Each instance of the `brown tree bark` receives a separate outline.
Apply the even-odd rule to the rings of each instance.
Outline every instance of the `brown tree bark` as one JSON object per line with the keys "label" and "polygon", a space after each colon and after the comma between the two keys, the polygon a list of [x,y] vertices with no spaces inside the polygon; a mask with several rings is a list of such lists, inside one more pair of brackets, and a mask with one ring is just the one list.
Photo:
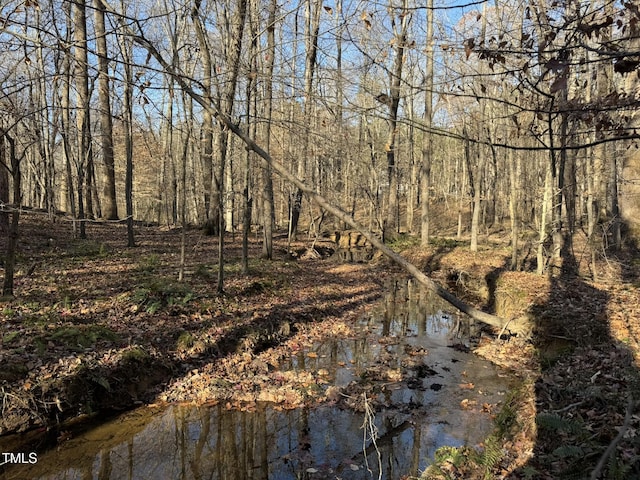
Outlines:
{"label": "brown tree bark", "polygon": [[6,157],[4,149],[4,139],[0,137],[0,234],[8,234],[9,228],[9,218],[8,205],[10,201],[9,188],[10,190],[9,175],[9,166],[6,162]]}
{"label": "brown tree bark", "polygon": [[[305,61],[304,114],[304,135],[302,152],[298,161],[298,167],[297,171],[298,177],[303,178],[306,176],[306,171],[308,163],[312,106],[313,88],[315,74],[318,44],[318,37],[320,22],[320,14],[322,2],[318,0],[307,0],[305,4],[306,35],[305,48],[306,52]],[[296,238],[298,225],[302,209],[303,193],[302,189],[297,189],[293,199],[291,218],[291,222],[289,228],[289,233],[290,241]]]}
{"label": "brown tree bark", "polygon": [[86,18],[86,11],[85,0],[81,0],[73,4],[74,50],[75,65],[74,74],[76,86],[76,103],[77,107],[76,118],[76,125],[78,133],[77,158],[77,176],[78,213],[80,224],[80,238],[86,238],[85,209],[86,204],[89,215],[91,212],[91,191],[89,182],[92,164],[91,160],[92,154],[91,143],[90,122],[89,84],[88,63]]}
{"label": "brown tree bark", "polygon": [[[267,52],[265,78],[265,114],[266,120],[264,130],[265,146],[268,151],[270,147],[271,135],[271,122],[273,111],[273,77],[275,61],[275,33],[277,5],[277,0],[272,0],[269,5],[267,24]],[[274,190],[271,166],[267,162],[263,162],[262,177],[264,188],[262,199],[262,207],[263,239],[262,256],[268,259],[272,259],[273,255],[273,233],[275,220]]]}
{"label": "brown tree bark", "polygon": [[[247,0],[238,0],[237,8],[232,20],[233,27],[228,33],[227,42],[228,40],[227,50],[229,54],[227,60],[230,71],[221,96],[222,100],[220,113],[229,119],[232,115],[237,83],[240,69],[240,58],[242,49],[247,9]],[[225,188],[224,184],[229,134],[228,130],[229,126],[223,123],[223,127],[220,131],[218,139],[219,155],[219,161],[217,177],[218,185],[218,203],[219,207],[218,214],[218,273],[217,290],[219,294],[223,293],[224,288],[224,243],[225,229],[223,212]]]}
{"label": "brown tree bark", "polygon": [[[200,156],[203,169],[204,199],[205,223],[208,232],[212,234],[218,234],[217,217],[221,208],[213,194],[214,186],[214,166],[213,153],[215,120],[210,111],[203,111]],[[191,15],[194,24],[196,36],[199,45],[203,71],[202,87],[205,96],[212,97],[213,93],[212,88],[213,64],[210,46],[201,16],[202,0],[195,0]]]}
{"label": "brown tree bark", "polygon": [[386,220],[383,237],[384,239],[392,238],[399,233],[398,190],[397,149],[396,141],[398,136],[398,113],[401,95],[401,87],[408,26],[411,18],[406,0],[403,3],[400,24],[398,28],[396,24],[395,15],[393,18],[395,54],[393,70],[392,69],[388,105],[389,109],[387,121],[388,127],[387,142],[385,146],[387,162],[388,189]]}
{"label": "brown tree bark", "polygon": [[112,117],[110,101],[111,95],[109,76],[109,62],[106,39],[105,16],[105,8],[102,0],[94,0],[94,21],[96,37],[96,51],[98,59],[98,93],[100,128],[100,140],[102,149],[103,167],[103,216],[108,220],[114,220],[118,219],[116,191]]}
{"label": "brown tree bark", "polygon": [[430,234],[430,216],[429,207],[431,183],[431,173],[433,153],[433,144],[431,131],[433,118],[433,95],[434,73],[434,39],[433,0],[427,0],[427,41],[426,50],[427,54],[426,58],[427,64],[425,72],[425,124],[426,130],[423,135],[421,181],[421,244],[424,246],[429,244]]}
{"label": "brown tree bark", "polygon": [[8,226],[6,251],[4,261],[4,275],[2,291],[2,296],[13,296],[14,292],[14,276],[19,233],[19,224],[21,201],[22,195],[21,184],[22,178],[20,168],[21,158],[18,157],[16,150],[15,140],[5,129],[0,129],[0,162],[3,168],[9,165],[12,179],[12,200],[11,221]]}
{"label": "brown tree bark", "polygon": [[123,111],[124,140],[125,150],[125,201],[127,233],[127,247],[135,247],[135,240],[133,216],[133,84],[132,53],[132,41],[127,37],[125,27],[121,26],[122,33],[118,36],[120,51],[124,61]]}

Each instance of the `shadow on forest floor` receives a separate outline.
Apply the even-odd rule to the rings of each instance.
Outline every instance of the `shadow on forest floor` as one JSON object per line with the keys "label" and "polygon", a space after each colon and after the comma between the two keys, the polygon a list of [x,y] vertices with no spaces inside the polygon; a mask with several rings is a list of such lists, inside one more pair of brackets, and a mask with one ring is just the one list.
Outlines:
{"label": "shadow on forest floor", "polygon": [[601,282],[588,281],[584,255],[579,260],[569,251],[562,251],[564,262],[554,276],[543,277],[530,272],[510,272],[509,250],[485,247],[478,255],[464,249],[443,260],[443,276],[466,277],[468,281],[448,284],[462,297],[475,304],[484,304],[483,309],[506,319],[516,319],[513,325],[529,327],[498,339],[495,335],[482,338],[474,352],[509,369],[524,381],[506,400],[496,418],[496,430],[486,441],[483,449],[456,449],[445,453],[423,477],[431,479],[468,478],[554,479],[617,478],[640,478],[640,417],[637,405],[640,398],[640,292],[637,272],[637,250],[631,246],[614,257],[600,259]]}
{"label": "shadow on forest floor", "polygon": [[[316,321],[357,314],[381,296],[384,280],[363,265],[341,270],[335,263],[316,267],[312,262],[301,265],[289,261],[284,249],[273,262],[259,260],[259,242],[252,242],[250,276],[240,273],[240,249],[230,243],[226,249],[226,295],[214,295],[216,263],[214,239],[192,230],[187,236],[187,283],[176,282],[180,231],[139,228],[139,248],[123,249],[126,238],[123,226],[88,226],[89,240],[73,240],[69,223],[40,225],[41,217],[23,218],[16,297],[1,304],[0,356],[3,366],[0,376],[4,406],[0,433],[58,425],[60,421],[82,414],[126,409],[151,400],[170,383],[208,365],[225,364],[221,360],[255,354],[282,343]],[[184,390],[165,400],[180,401],[197,397],[197,392]],[[49,440],[55,441],[59,428],[52,428]],[[249,364],[245,369],[264,369],[265,365]],[[36,265],[29,276],[24,273],[30,265]],[[305,275],[296,275],[303,268]]]}
{"label": "shadow on forest floor", "polygon": [[[4,367],[0,375],[5,400],[15,398],[3,413],[2,430],[12,430],[11,425],[46,426],[70,416],[113,408],[123,409],[151,399],[174,379],[201,375],[204,365],[222,364],[233,356],[241,359],[279,344],[319,319],[360,314],[364,306],[373,304],[383,292],[384,278],[393,274],[363,265],[350,269],[289,262],[285,250],[280,261],[251,264],[256,277],[239,274],[239,252],[230,246],[227,252],[229,269],[226,297],[212,295],[216,257],[211,257],[216,239],[198,234],[190,237],[188,274],[191,281],[188,287],[175,281],[179,231],[147,230],[139,238],[141,247],[131,250],[122,249],[126,236],[113,237],[113,227],[94,226],[88,234],[97,240],[70,241],[70,225],[43,227],[27,220],[19,260],[24,272],[34,264],[33,275],[19,274],[19,299],[2,303],[1,359]],[[570,273],[577,262],[570,252],[565,252],[565,272],[548,280],[547,292],[532,292],[531,276],[524,277],[523,292],[534,297],[526,312],[534,320],[532,339],[539,371],[535,372],[535,412],[537,432],[530,461],[508,476],[512,478],[586,478],[603,463],[601,478],[640,478],[639,416],[629,416],[629,399],[640,400],[639,374],[633,358],[637,356],[640,327],[637,279],[632,268],[623,268],[620,282],[608,285],[592,283]],[[504,316],[501,283],[509,274],[505,265],[496,267],[484,277],[488,291],[484,308]],[[444,257],[456,248],[456,244],[441,244],[426,260],[427,269],[447,275]],[[185,384],[183,391],[174,388],[167,402],[193,398],[197,383]],[[270,368],[266,365],[247,361],[238,376]],[[254,243],[251,256],[256,259],[258,246]],[[52,429],[52,442],[62,432]],[[529,302],[526,294],[514,301]],[[620,264],[633,265],[632,257]]]}
{"label": "shadow on forest floor", "polygon": [[631,298],[637,299],[636,277],[627,270],[619,281],[613,286],[588,282],[578,275],[579,264],[568,247],[562,252],[563,262],[560,274],[549,279],[549,293],[545,302],[535,304],[528,310],[534,321],[533,342],[536,347],[540,371],[535,383],[535,404],[537,433],[532,457],[529,462],[512,474],[510,478],[582,479],[587,478],[640,478],[640,438],[635,433],[639,425],[636,406],[640,396],[640,375],[629,343],[637,344],[638,338],[626,338],[627,344],[620,340],[620,329],[616,330],[616,321],[620,320],[620,312],[612,304],[614,295],[617,303],[626,290]]}

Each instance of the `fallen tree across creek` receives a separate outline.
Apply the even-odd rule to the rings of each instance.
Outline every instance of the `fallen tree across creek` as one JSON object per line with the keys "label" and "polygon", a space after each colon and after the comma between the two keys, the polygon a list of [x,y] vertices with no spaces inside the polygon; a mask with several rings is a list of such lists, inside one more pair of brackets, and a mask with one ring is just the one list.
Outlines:
{"label": "fallen tree across creek", "polygon": [[510,322],[502,318],[479,310],[465,303],[435,282],[414,265],[386,245],[375,235],[360,225],[348,214],[340,208],[329,201],[294,175],[282,164],[273,159],[269,153],[257,144],[253,138],[222,112],[213,99],[204,97],[196,92],[189,84],[183,75],[176,71],[174,67],[166,61],[152,43],[144,37],[142,30],[138,33],[132,34],[134,41],[147,50],[150,55],[156,59],[166,73],[170,75],[191,98],[214,115],[223,126],[228,129],[244,142],[247,148],[253,151],[275,170],[278,174],[297,187],[313,201],[340,220],[357,230],[385,255],[411,275],[422,285],[439,296],[459,310],[474,319],[497,328],[505,328]]}

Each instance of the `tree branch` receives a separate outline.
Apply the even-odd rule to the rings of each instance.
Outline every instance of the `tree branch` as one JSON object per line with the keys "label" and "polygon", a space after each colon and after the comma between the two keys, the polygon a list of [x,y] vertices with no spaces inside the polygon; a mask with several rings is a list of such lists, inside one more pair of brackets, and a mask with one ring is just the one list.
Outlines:
{"label": "tree branch", "polygon": [[479,310],[462,301],[435,282],[414,265],[388,247],[375,235],[356,222],[352,217],[340,208],[332,204],[328,200],[290,172],[285,166],[275,160],[242,129],[227,116],[216,103],[214,99],[205,98],[193,90],[183,76],[176,72],[173,66],[167,62],[157,49],[141,33],[133,34],[133,40],[148,51],[162,67],[190,97],[204,108],[208,110],[227,128],[243,141],[247,147],[259,156],[285,179],[297,187],[313,201],[340,220],[359,232],[385,255],[411,275],[422,285],[442,298],[460,311],[479,321],[497,328],[503,328],[507,321],[499,317]]}

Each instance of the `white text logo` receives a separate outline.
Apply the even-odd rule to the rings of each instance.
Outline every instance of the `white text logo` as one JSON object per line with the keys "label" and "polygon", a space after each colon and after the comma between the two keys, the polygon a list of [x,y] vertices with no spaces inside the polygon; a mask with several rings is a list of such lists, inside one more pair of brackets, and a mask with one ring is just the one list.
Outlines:
{"label": "white text logo", "polygon": [[7,464],[33,464],[37,463],[37,453],[33,452],[29,453],[5,453],[0,453],[0,466]]}

